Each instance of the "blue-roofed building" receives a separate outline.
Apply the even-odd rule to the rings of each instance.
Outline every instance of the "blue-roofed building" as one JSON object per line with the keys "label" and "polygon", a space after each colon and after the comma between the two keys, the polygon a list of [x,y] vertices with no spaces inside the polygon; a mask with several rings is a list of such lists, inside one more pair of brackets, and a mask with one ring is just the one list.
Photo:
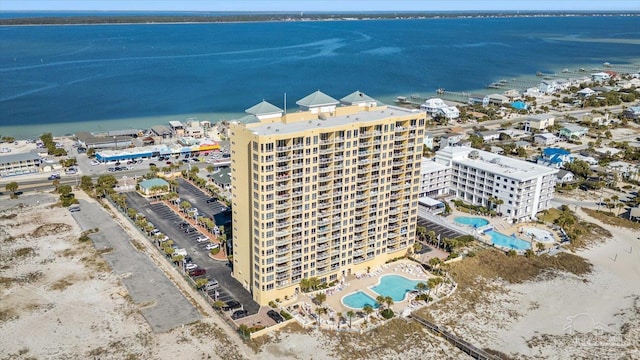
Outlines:
{"label": "blue-roofed building", "polygon": [[573,157],[569,150],[558,148],[553,148],[549,147],[544,149],[543,148],[542,156],[538,158],[537,163],[542,165],[555,168],[559,168],[563,167],[567,163],[573,161]]}

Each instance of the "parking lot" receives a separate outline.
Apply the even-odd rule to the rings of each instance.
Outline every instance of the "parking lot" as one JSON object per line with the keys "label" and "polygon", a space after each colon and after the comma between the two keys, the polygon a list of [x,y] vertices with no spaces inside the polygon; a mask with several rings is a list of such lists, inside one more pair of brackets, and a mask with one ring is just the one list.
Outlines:
{"label": "parking lot", "polygon": [[[256,314],[260,307],[252,298],[251,294],[243,288],[241,284],[231,276],[231,268],[226,260],[222,261],[212,259],[209,255],[209,250],[205,249],[207,242],[199,243],[195,240],[204,235],[197,231],[187,233],[179,226],[184,220],[165,204],[160,203],[150,204],[145,198],[134,192],[126,193],[128,204],[145,216],[158,230],[173,240],[176,247],[186,249],[191,262],[206,270],[206,278],[218,280],[220,287],[213,291],[208,292],[210,296],[224,302],[228,302],[234,300],[239,302],[249,315]],[[212,211],[205,210],[206,198],[200,206],[203,215],[216,217]],[[180,188],[180,195],[187,193]]]}
{"label": "parking lot", "polygon": [[180,188],[179,195],[181,200],[186,200],[194,207],[198,209],[200,214],[213,219],[218,226],[223,225],[228,227],[231,222],[231,211],[227,209],[226,205],[218,201],[209,203],[206,202],[211,197],[187,181],[179,177],[178,181]]}
{"label": "parking lot", "polygon": [[148,322],[153,330],[157,332],[165,332],[182,325],[191,323],[201,318],[195,308],[153,262],[148,256],[136,250],[128,241],[129,237],[119,225],[115,223],[99,204],[81,199],[80,203],[81,211],[71,213],[73,217],[83,230],[99,228],[98,232],[89,235],[97,250],[112,249],[109,253],[103,255],[115,274],[121,276],[121,280],[127,289],[134,303],[139,304],[154,304],[151,306],[145,306],[140,311]]}

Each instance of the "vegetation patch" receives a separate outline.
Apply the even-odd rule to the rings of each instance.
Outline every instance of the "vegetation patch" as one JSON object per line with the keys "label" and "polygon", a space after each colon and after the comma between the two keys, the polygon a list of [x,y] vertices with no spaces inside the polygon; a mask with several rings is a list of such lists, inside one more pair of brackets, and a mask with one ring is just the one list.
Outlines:
{"label": "vegetation patch", "polygon": [[619,217],[612,213],[600,210],[596,210],[585,208],[581,208],[585,213],[594,218],[608,225],[618,226],[635,230],[640,230],[640,223],[631,221],[631,220]]}
{"label": "vegetation patch", "polygon": [[34,249],[30,247],[23,247],[25,248],[20,248],[15,250],[13,253],[13,257],[16,258],[22,258],[32,256],[34,256],[36,253]]}
{"label": "vegetation patch", "polygon": [[62,223],[52,223],[46,224],[41,225],[28,235],[33,238],[38,238],[52,234],[56,234],[66,232],[72,230],[72,228],[70,225]]}
{"label": "vegetation patch", "polygon": [[510,283],[515,284],[533,280],[542,275],[553,276],[551,270],[563,271],[579,275],[584,275],[591,272],[592,266],[586,259],[567,253],[560,253],[555,256],[542,255],[529,258],[522,256],[511,257],[502,252],[495,249],[487,249],[477,253],[475,257],[468,257],[461,261],[450,265],[452,275],[461,288],[473,287],[478,282],[478,278],[489,280],[501,279]]}
{"label": "vegetation patch", "polygon": [[52,290],[61,291],[65,290],[65,289],[74,284],[75,283],[71,281],[72,279],[68,277],[69,278],[64,278],[57,281],[53,283],[50,287]]}
{"label": "vegetation patch", "polygon": [[144,252],[145,250],[145,248],[143,244],[136,240],[132,240],[130,241],[133,247],[137,250],[141,252]]}

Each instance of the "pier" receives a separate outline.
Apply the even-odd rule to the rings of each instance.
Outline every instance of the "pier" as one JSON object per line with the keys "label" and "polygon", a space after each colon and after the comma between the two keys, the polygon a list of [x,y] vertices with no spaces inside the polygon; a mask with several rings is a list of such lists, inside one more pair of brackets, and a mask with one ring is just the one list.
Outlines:
{"label": "pier", "polygon": [[452,334],[435,324],[412,313],[409,317],[415,320],[437,335],[443,337],[466,354],[475,359],[482,360],[496,360],[497,358],[483,350],[478,348],[475,346],[457,336]]}

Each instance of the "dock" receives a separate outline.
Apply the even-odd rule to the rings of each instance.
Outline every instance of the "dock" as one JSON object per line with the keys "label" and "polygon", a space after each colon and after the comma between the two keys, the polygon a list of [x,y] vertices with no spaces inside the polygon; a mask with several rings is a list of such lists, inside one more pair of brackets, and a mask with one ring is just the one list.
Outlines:
{"label": "dock", "polygon": [[475,359],[482,360],[498,360],[498,358],[475,346],[455,335],[454,335],[429,321],[418,316],[412,313],[409,317],[421,324],[438,336],[442,336],[449,342],[461,350],[466,354]]}

